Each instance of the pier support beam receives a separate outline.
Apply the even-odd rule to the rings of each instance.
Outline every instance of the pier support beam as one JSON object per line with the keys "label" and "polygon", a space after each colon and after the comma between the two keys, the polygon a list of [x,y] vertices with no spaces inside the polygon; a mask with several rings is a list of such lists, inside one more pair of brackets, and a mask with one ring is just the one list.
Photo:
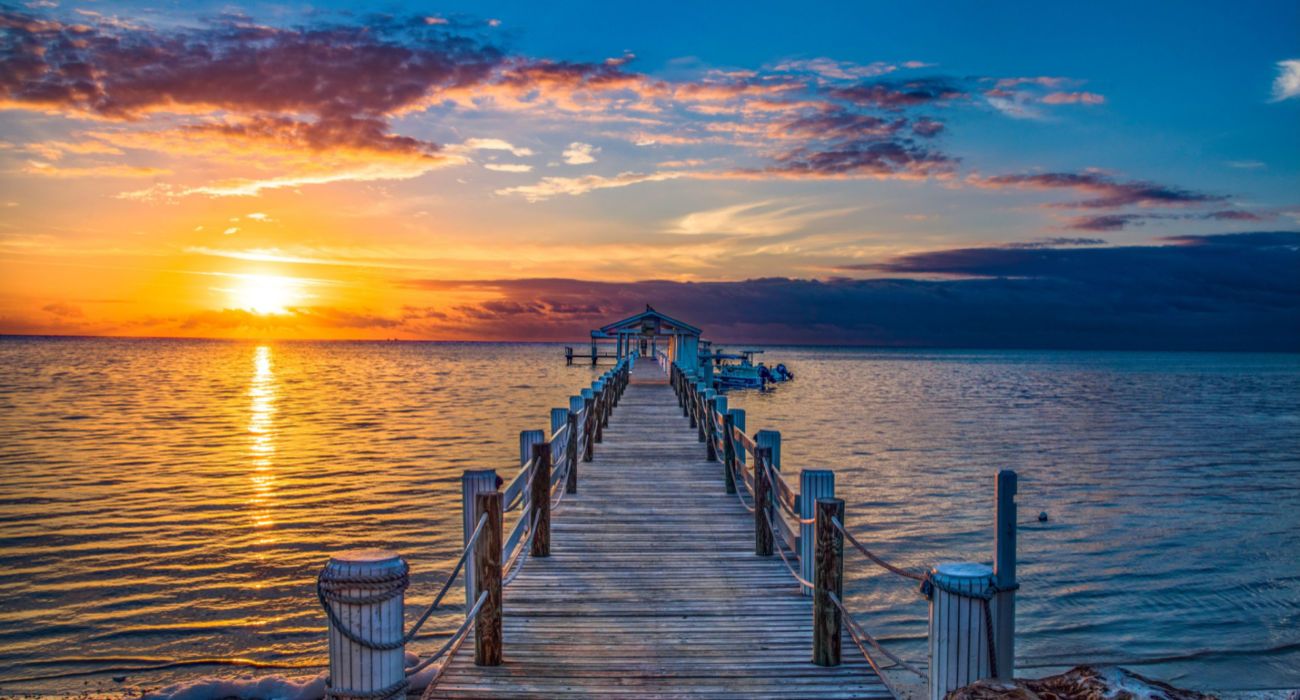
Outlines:
{"label": "pier support beam", "polygon": [[842,577],[843,565],[843,535],[833,524],[832,519],[844,521],[844,500],[824,497],[816,502],[815,528],[816,532],[816,558],[814,563],[813,620],[813,663],[820,666],[839,666],[841,661],[842,614],[831,598],[832,595],[843,601]]}

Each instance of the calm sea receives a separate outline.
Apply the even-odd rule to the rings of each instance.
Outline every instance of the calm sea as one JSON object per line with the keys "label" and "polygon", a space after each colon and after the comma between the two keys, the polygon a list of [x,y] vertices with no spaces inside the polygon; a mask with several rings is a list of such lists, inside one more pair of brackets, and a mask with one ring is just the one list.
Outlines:
{"label": "calm sea", "polygon": [[[412,606],[423,604],[458,551],[460,471],[469,468],[511,468],[520,429],[545,427],[548,411],[591,380],[590,367],[564,367],[559,346],[526,344],[256,343],[155,340],[3,338],[0,346],[0,692],[147,688],[200,676],[317,672],[325,662],[324,620],[314,597],[314,577],[332,550],[381,545],[405,553],[413,565]],[[798,379],[768,393],[734,393],[731,405],[748,410],[748,429],[779,429],[786,473],[805,467],[834,468],[851,524],[886,557],[913,568],[951,560],[991,560],[994,473],[1011,467],[1021,474],[1020,574],[1018,664],[1027,674],[1078,662],[1113,662],[1190,687],[1219,690],[1300,688],[1300,356],[1270,355],[768,348],[767,359],[788,364]],[[855,563],[850,569],[850,604],[876,636],[911,658],[924,658],[925,604],[910,584]],[[431,630],[454,626],[453,612]]]}

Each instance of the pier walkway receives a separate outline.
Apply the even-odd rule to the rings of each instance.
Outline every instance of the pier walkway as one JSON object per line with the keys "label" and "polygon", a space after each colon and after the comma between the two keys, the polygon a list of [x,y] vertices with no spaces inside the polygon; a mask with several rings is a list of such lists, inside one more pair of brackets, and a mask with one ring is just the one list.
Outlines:
{"label": "pier walkway", "polygon": [[[812,604],[777,555],[755,556],[754,516],[725,486],[723,461],[710,461],[664,372],[652,359],[637,362],[591,462],[581,462],[578,492],[565,496],[550,523],[550,556],[533,558],[503,590],[503,664],[476,666],[473,638],[448,661],[425,698],[891,698],[892,694],[860,655],[845,653],[841,666],[819,666],[811,663]],[[846,632],[843,647],[854,647]]]}

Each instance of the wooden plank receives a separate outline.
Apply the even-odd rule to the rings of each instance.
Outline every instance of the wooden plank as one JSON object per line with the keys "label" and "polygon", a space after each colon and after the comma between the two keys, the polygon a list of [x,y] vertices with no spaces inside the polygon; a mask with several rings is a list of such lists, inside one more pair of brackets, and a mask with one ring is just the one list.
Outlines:
{"label": "wooden plank", "polygon": [[[754,556],[754,518],[726,489],[668,383],[655,362],[639,361],[584,474],[579,492],[568,495],[552,517],[550,557],[531,559],[503,594],[504,664],[493,667],[474,666],[472,654],[457,653],[427,698],[891,698],[890,692],[860,656],[846,654],[841,666],[823,667],[812,664],[812,605],[776,557]],[[793,533],[781,531],[788,543]]]}

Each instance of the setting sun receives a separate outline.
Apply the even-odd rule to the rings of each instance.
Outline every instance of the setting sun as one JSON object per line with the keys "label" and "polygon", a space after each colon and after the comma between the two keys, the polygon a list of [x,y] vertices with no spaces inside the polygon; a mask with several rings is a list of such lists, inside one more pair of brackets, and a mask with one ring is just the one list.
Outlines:
{"label": "setting sun", "polygon": [[295,279],[271,275],[248,274],[239,276],[239,280],[236,286],[228,290],[233,305],[237,308],[264,314],[275,313],[285,313],[288,308],[301,301],[300,281]]}

